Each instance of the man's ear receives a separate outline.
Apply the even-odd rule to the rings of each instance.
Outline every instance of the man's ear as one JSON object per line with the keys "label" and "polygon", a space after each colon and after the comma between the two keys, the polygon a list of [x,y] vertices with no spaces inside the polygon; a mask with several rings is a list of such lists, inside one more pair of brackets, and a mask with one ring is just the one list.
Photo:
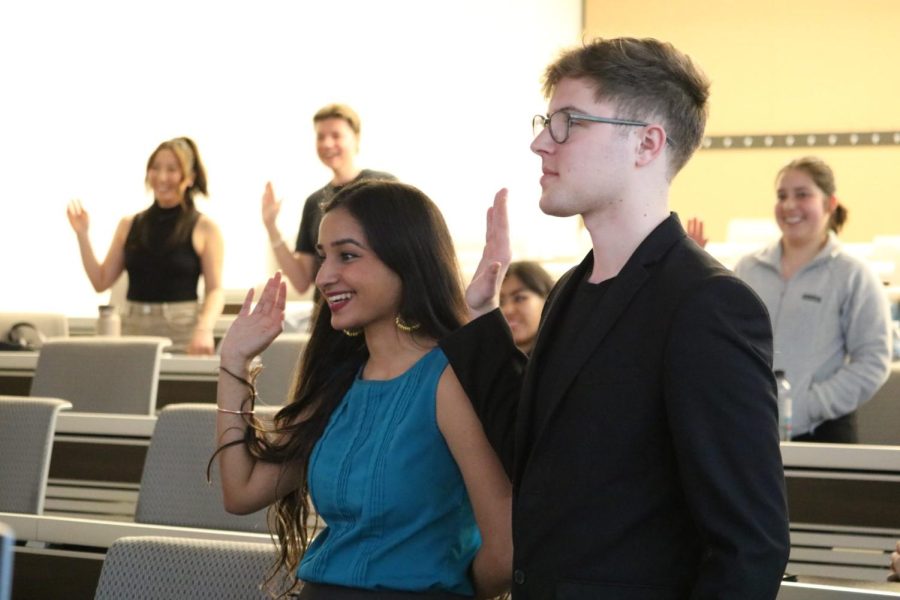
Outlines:
{"label": "man's ear", "polygon": [[652,162],[657,159],[664,149],[666,144],[666,135],[664,129],[659,124],[649,124],[641,129],[639,135],[639,146],[637,152],[635,166],[644,166]]}

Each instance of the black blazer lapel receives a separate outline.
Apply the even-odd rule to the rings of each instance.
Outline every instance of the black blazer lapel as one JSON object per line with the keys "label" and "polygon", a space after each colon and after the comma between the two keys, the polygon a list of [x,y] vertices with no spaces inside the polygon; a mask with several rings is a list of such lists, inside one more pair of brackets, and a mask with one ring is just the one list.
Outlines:
{"label": "black blazer lapel", "polygon": [[[519,481],[531,444],[527,443],[535,398],[537,372],[545,350],[559,320],[581,280],[592,266],[592,255],[590,251],[579,265],[571,269],[561,277],[549,295],[543,312],[535,345],[526,367],[519,407],[516,420],[514,471],[513,484]],[[548,376],[544,372],[541,376]]]}
{"label": "black blazer lapel", "polygon": [[[553,378],[552,395],[539,400],[548,404],[549,423],[571,384],[609,332],[625,311],[633,298],[652,274],[651,267],[665,256],[675,243],[686,236],[674,212],[652,231],[638,247],[603,296],[590,318],[584,325],[585,334],[572,342],[572,358],[557,371],[551,372],[541,368],[542,358],[557,323],[561,320],[572,296],[593,268],[592,252],[576,267],[567,273],[554,291],[540,328],[540,333],[526,371],[522,399],[517,420],[516,440],[528,440],[528,431],[533,406],[538,400],[535,396],[537,370],[541,377]],[[521,475],[530,448],[523,443],[517,443],[515,467],[517,478]],[[537,431],[531,441],[530,447],[539,441],[542,431]]]}

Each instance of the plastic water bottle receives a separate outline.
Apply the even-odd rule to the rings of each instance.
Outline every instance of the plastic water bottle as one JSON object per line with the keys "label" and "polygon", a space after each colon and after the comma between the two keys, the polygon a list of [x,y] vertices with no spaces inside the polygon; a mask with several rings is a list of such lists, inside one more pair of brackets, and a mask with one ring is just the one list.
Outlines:
{"label": "plastic water bottle", "polygon": [[99,316],[96,327],[98,336],[119,336],[121,333],[121,319],[115,307],[111,305],[99,305]]}
{"label": "plastic water bottle", "polygon": [[791,387],[783,370],[774,370],[777,384],[778,400],[779,430],[780,440],[785,441],[790,441],[792,433],[792,408]]}

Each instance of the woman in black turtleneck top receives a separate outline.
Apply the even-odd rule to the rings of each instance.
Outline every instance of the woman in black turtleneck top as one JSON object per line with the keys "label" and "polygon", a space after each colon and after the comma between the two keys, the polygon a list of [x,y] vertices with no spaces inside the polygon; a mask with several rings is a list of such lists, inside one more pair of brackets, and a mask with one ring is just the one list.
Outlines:
{"label": "woman in black turtleneck top", "polygon": [[[89,216],[76,199],[68,205],[67,215],[78,240],[83,266],[94,288],[99,292],[109,289],[125,269],[129,273],[128,306],[123,319],[123,333],[130,335],[159,335],[173,339],[172,351],[194,354],[212,354],[214,350],[213,327],[223,308],[224,298],[221,283],[223,244],[221,233],[211,219],[196,210],[193,199],[195,193],[207,194],[206,174],[195,143],[190,138],[182,137],[162,142],[151,155],[147,164],[146,184],[154,193],[154,203],[143,212],[123,218],[119,224],[107,255],[102,263],[97,260],[88,237]],[[201,274],[204,280],[204,299],[202,305],[198,304],[197,286]]]}

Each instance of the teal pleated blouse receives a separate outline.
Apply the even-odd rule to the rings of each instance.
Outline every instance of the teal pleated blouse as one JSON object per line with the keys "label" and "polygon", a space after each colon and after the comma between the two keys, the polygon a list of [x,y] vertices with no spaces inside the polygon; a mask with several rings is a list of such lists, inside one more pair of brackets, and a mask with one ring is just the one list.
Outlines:
{"label": "teal pleated blouse", "polygon": [[439,348],[434,348],[398,378],[382,381],[362,380],[359,375],[335,411],[311,456],[308,476],[313,503],[327,525],[312,541],[299,567],[298,576],[305,581],[376,590],[421,591],[441,590],[468,596],[475,594],[467,571],[482,541],[462,477],[436,422],[436,389],[448,360]]}

